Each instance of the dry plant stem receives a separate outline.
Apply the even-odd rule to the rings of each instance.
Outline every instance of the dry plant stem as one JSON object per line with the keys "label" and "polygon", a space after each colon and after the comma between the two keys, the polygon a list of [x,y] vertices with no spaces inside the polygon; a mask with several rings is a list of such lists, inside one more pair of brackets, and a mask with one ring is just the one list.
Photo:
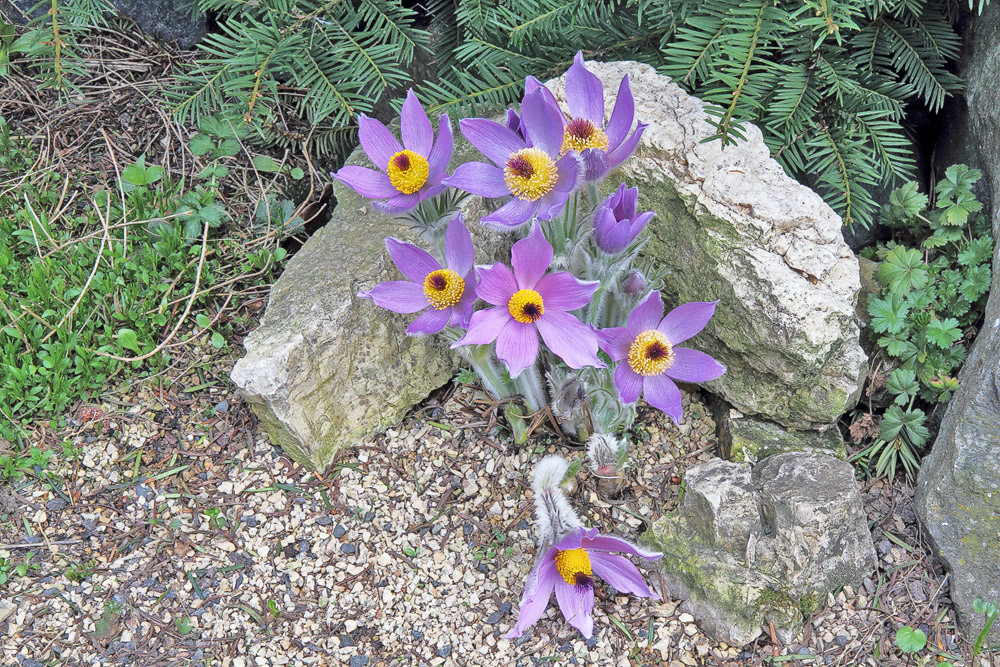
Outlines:
{"label": "dry plant stem", "polygon": [[[101,127],[101,133],[104,138],[107,145],[108,151],[115,169],[120,197],[122,206],[122,220],[123,224],[127,225],[127,209],[126,200],[124,192],[120,167],[117,162],[113,145],[104,129]],[[127,257],[127,238],[128,226],[123,226],[123,237],[122,256]],[[114,263],[113,254],[112,256],[112,267]]]}
{"label": "dry plant stem", "polygon": [[198,294],[198,290],[207,250],[208,222],[203,224],[203,234],[201,252],[196,273],[195,284],[187,304],[179,320],[172,331],[156,348],[145,354],[135,357],[122,357],[105,353],[98,350],[93,352],[97,355],[125,362],[141,361],[151,357],[163,350],[177,333],[185,321]]}

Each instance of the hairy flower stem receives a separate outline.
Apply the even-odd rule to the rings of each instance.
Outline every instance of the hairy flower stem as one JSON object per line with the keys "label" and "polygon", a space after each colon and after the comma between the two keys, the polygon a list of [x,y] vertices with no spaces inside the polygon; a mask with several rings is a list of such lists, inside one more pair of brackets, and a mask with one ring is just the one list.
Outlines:
{"label": "hairy flower stem", "polygon": [[518,377],[513,379],[515,387],[524,398],[525,406],[533,413],[542,410],[548,403],[548,396],[541,376],[536,366],[531,366],[523,371]]}
{"label": "hairy flower stem", "polygon": [[485,390],[491,394],[494,399],[499,400],[515,393],[504,378],[490,345],[469,345],[458,348],[460,355],[468,362],[479,378]]}

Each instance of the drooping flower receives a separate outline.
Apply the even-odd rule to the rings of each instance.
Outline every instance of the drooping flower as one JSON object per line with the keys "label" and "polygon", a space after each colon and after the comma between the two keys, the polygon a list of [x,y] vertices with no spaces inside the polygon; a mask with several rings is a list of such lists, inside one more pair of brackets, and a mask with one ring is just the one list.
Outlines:
{"label": "drooping flower", "polygon": [[532,481],[535,497],[536,515],[544,549],[526,578],[517,624],[505,637],[518,637],[542,616],[554,591],[559,606],[566,620],[587,639],[593,635],[594,575],[598,576],[619,591],[642,597],[660,599],[647,585],[635,565],[627,559],[611,552],[621,552],[651,560],[662,557],[661,553],[649,551],[616,537],[601,534],[596,528],[584,528],[559,487],[569,467],[564,458],[548,455],[537,464]]}
{"label": "drooping flower", "polygon": [[494,164],[468,162],[459,166],[445,184],[477,195],[494,198],[512,195],[511,199],[496,211],[482,218],[482,222],[504,228],[517,227],[535,216],[539,219],[550,219],[559,213],[576,184],[578,167],[577,159],[570,154],[559,158],[562,135],[562,115],[558,108],[549,103],[539,89],[525,95],[519,127],[531,144],[510,128],[488,119],[464,119],[459,123],[463,135]]}
{"label": "drooping flower", "polygon": [[496,343],[496,354],[506,365],[511,376],[516,377],[535,362],[538,352],[538,337],[539,333],[547,347],[570,367],[578,369],[586,366],[605,367],[597,357],[598,343],[595,333],[569,312],[586,306],[598,285],[598,281],[582,282],[567,272],[545,274],[553,258],[553,250],[535,221],[532,233],[514,244],[511,251],[513,271],[501,262],[478,270],[479,284],[476,289],[478,297],[496,307],[477,311],[473,314],[467,333],[452,346]]}
{"label": "drooping flower", "polygon": [[446,169],[453,150],[453,140],[450,120],[447,114],[440,116],[438,136],[435,140],[432,124],[413,91],[409,90],[401,111],[402,145],[390,131],[378,120],[361,115],[359,122],[359,138],[366,155],[380,171],[353,165],[344,166],[334,176],[366,198],[376,200],[375,207],[390,213],[399,213],[412,209],[420,202],[445,190]]}
{"label": "drooping flower", "polygon": [[636,215],[636,206],[638,194],[638,188],[627,188],[623,182],[614,193],[600,203],[594,212],[594,237],[600,249],[609,254],[616,254],[622,251],[636,238],[655,215],[652,210]]}
{"label": "drooping flower", "polygon": [[375,286],[371,291],[357,293],[359,297],[370,299],[381,307],[397,313],[407,314],[425,311],[408,326],[407,334],[419,336],[437,333],[448,325],[463,328],[469,324],[475,299],[477,280],[472,271],[474,250],[471,237],[460,214],[448,224],[445,239],[445,256],[447,268],[443,268],[433,256],[416,246],[390,238],[386,239],[386,245],[395,264],[409,280],[385,282]]}
{"label": "drooping flower", "polygon": [[609,328],[598,331],[602,348],[615,362],[620,362],[615,372],[615,381],[622,403],[634,403],[642,393],[650,405],[664,412],[678,425],[682,416],[682,403],[680,391],[673,380],[685,382],[703,382],[717,378],[725,372],[725,367],[706,353],[676,346],[699,333],[704,328],[714,313],[716,302],[691,302],[678,306],[663,317],[663,304],[659,291],[654,291],[630,313],[626,327]]}
{"label": "drooping flower", "polygon": [[628,75],[623,77],[609,122],[604,125],[604,91],[602,81],[584,66],[582,52],[578,52],[567,74],[566,83],[566,94],[571,118],[565,125],[562,151],[580,151],[585,166],[583,179],[589,181],[601,180],[608,172],[629,157],[637,146],[646,125],[638,122],[636,129],[629,135],[634,118],[634,99],[631,92]]}

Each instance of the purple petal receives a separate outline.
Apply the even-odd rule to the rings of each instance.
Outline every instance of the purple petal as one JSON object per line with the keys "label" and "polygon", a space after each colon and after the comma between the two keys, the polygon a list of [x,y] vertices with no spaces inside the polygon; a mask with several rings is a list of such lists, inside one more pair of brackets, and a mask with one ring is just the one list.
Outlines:
{"label": "purple petal", "polygon": [[[561,580],[554,560],[550,558],[542,561],[535,572],[530,573],[525,585],[525,590],[521,599],[517,625],[504,637],[509,638],[521,637],[522,632],[535,623],[542,615],[547,607],[557,580]],[[533,583],[529,589],[529,579]]]}
{"label": "purple petal", "polygon": [[557,161],[556,165],[558,172],[558,177],[553,189],[560,192],[570,193],[576,186],[580,170],[579,163],[574,155],[568,154]]}
{"label": "purple petal", "polygon": [[537,282],[546,272],[553,258],[553,248],[545,238],[538,223],[534,222],[531,234],[527,237],[516,242],[513,246],[511,252],[512,267],[519,289],[535,289]]}
{"label": "purple petal", "polygon": [[445,171],[451,158],[453,151],[453,134],[450,119],[446,113],[440,116],[437,139],[427,156],[430,174],[434,174]]}
{"label": "purple petal", "polygon": [[[559,109],[559,104],[550,90],[535,77],[530,75],[526,77],[525,84],[525,96],[530,93],[538,89],[540,89],[547,103]],[[523,97],[522,99],[522,106],[523,104]]]}
{"label": "purple petal", "polygon": [[508,128],[492,120],[474,118],[460,120],[460,130],[467,140],[471,143],[486,157],[501,167],[505,166],[510,155],[526,147],[525,141]]}
{"label": "purple petal", "polygon": [[453,175],[444,181],[447,186],[466,191],[471,193],[490,198],[502,197],[510,194],[510,190],[505,182],[502,169],[495,166],[480,162],[467,162],[458,166]]}
{"label": "purple petal", "polygon": [[507,307],[511,297],[519,289],[514,275],[508,267],[501,263],[496,263],[489,267],[477,268],[479,282],[476,292],[478,297],[493,305]]}
{"label": "purple petal", "polygon": [[666,336],[672,345],[678,345],[702,331],[713,315],[718,301],[711,302],[691,302],[678,306],[669,312],[655,327]]}
{"label": "purple petal", "polygon": [[468,329],[462,338],[451,345],[452,349],[460,346],[473,344],[484,345],[492,343],[498,336],[509,321],[513,321],[506,307],[475,311],[472,315]]}
{"label": "purple petal", "polygon": [[342,168],[333,176],[363,196],[372,199],[382,199],[398,195],[399,191],[393,186],[388,176],[384,173],[358,166],[349,165]]}
{"label": "purple petal", "polygon": [[604,101],[603,86],[599,78],[585,68],[582,53],[578,51],[574,59],[573,65],[568,70],[565,87],[571,117],[586,119],[594,123],[598,128],[602,128],[604,124]]}
{"label": "purple petal", "polygon": [[401,133],[404,147],[424,157],[429,156],[434,140],[433,127],[425,111],[419,102],[414,92],[410,89],[402,106],[401,115]]}
{"label": "purple petal", "polygon": [[466,277],[465,289],[462,296],[457,304],[451,308],[451,326],[464,329],[468,327],[471,317],[476,299],[476,294],[477,278],[474,272]]}
{"label": "purple petal", "polygon": [[399,269],[404,275],[422,288],[425,279],[428,274],[441,268],[440,263],[425,251],[411,244],[402,242],[390,237],[386,239],[386,245],[393,260]]}
{"label": "purple petal", "polygon": [[521,124],[520,117],[514,109],[507,109],[507,116],[506,127],[516,133],[519,133]]}
{"label": "purple petal", "polygon": [[628,404],[635,403],[638,399],[643,387],[643,380],[641,376],[634,372],[626,361],[622,361],[615,370],[615,383],[618,389],[620,400],[624,403]]}
{"label": "purple petal", "polygon": [[674,360],[666,371],[667,375],[677,380],[685,382],[705,382],[717,378],[725,372],[726,368],[708,354],[692,349],[675,347],[673,350]]}
{"label": "purple petal", "polygon": [[641,557],[648,560],[655,560],[662,557],[663,553],[647,550],[628,541],[609,535],[599,535],[585,539],[582,545],[588,552],[592,551],[603,552],[619,552]]}
{"label": "purple petal", "polygon": [[547,275],[541,278],[535,286],[535,290],[541,295],[546,313],[551,309],[562,311],[569,311],[584,307],[590,302],[591,297],[600,285],[599,281],[580,281],[569,272],[560,272]]}
{"label": "purple petal", "polygon": [[394,154],[403,150],[402,146],[393,134],[378,120],[367,117],[362,114],[359,120],[359,140],[365,152],[374,165],[380,169],[385,170]]}
{"label": "purple petal", "polygon": [[578,629],[585,638],[589,639],[593,633],[593,623],[592,612],[594,604],[594,594],[592,585],[569,585],[560,577],[555,583],[556,598],[560,608],[567,622],[574,627]]}
{"label": "purple petal", "polygon": [[396,313],[407,314],[417,312],[429,306],[421,285],[408,281],[390,281],[378,284],[370,291],[357,293],[359,297],[371,299],[379,306]]}
{"label": "purple petal", "polygon": [[662,318],[663,308],[662,300],[659,291],[653,291],[641,302],[636,307],[629,316],[627,326],[628,331],[634,338],[644,331],[652,329],[656,329]]}
{"label": "purple petal", "polygon": [[463,221],[461,211],[450,223],[446,231],[445,244],[445,256],[447,268],[451,269],[461,276],[466,276],[473,266],[474,250],[471,236]]}
{"label": "purple petal", "polygon": [[666,375],[651,375],[643,378],[643,393],[647,403],[665,413],[673,420],[678,425],[682,417],[682,400],[680,391],[674,382]]}
{"label": "purple petal", "polygon": [[630,346],[634,339],[628,332],[627,327],[615,327],[595,331],[601,347],[609,356],[615,362],[623,360],[627,357]]}
{"label": "purple petal", "polygon": [[610,149],[615,149],[622,143],[631,128],[634,118],[634,100],[630,88],[629,78],[626,73],[620,84],[614,108],[606,130]]}
{"label": "purple petal", "polygon": [[418,205],[421,199],[420,191],[409,194],[403,194],[397,193],[397,195],[383,202],[379,201],[373,202],[373,206],[377,209],[387,213],[394,214],[407,211]]}
{"label": "purple petal", "polygon": [[558,540],[554,546],[557,551],[562,551],[582,548],[583,539],[592,539],[599,535],[598,528],[593,528],[587,529],[582,527],[578,527],[571,530]]}
{"label": "purple petal", "polygon": [[547,347],[570,367],[576,369],[587,367],[604,368],[605,366],[597,357],[598,343],[596,335],[585,325],[568,313],[561,311],[547,311],[534,323]]}
{"label": "purple petal", "polygon": [[433,308],[429,308],[412,322],[407,328],[407,334],[415,336],[425,336],[431,334],[437,333],[443,329],[447,325],[451,315],[450,308],[439,310]]}
{"label": "purple petal", "polygon": [[537,208],[537,202],[521,200],[515,197],[495,211],[482,218],[481,223],[489,227],[502,230],[508,230],[513,227],[518,227],[530,219]]}
{"label": "purple petal", "polygon": [[516,378],[524,370],[533,365],[537,357],[538,349],[538,336],[534,325],[518,322],[510,317],[508,323],[497,337],[496,348],[497,357],[505,362],[511,377]]}
{"label": "purple petal", "polygon": [[610,170],[610,166],[606,152],[598,148],[584,149],[580,154],[581,172],[580,178],[584,181],[590,182],[603,180]]}
{"label": "purple petal", "polygon": [[621,556],[598,552],[588,552],[593,572],[619,591],[632,594],[639,597],[659,599],[659,596],[650,590],[638,569],[633,563]]}
{"label": "purple petal", "polygon": [[562,114],[558,107],[550,103],[545,97],[541,89],[536,89],[524,97],[521,113],[522,121],[532,145],[539,148],[553,157],[558,156],[561,150],[564,129],[563,118]]}
{"label": "purple petal", "polygon": [[538,209],[536,216],[538,220],[549,220],[561,214],[565,204],[568,199],[569,193],[553,189],[537,201]]}
{"label": "purple petal", "polygon": [[640,141],[642,135],[647,126],[646,124],[639,123],[634,133],[615,149],[609,152],[608,156],[609,168],[614,168],[623,162],[634,152]]}

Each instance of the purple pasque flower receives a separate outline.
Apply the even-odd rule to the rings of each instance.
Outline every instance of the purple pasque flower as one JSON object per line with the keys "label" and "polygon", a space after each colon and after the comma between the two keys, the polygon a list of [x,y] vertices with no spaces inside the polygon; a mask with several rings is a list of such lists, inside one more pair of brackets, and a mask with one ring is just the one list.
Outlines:
{"label": "purple pasque flower", "polygon": [[453,140],[450,119],[446,113],[440,117],[438,135],[436,141],[430,120],[411,88],[402,106],[401,119],[402,145],[390,131],[378,120],[361,115],[359,122],[359,138],[366,155],[380,171],[352,165],[342,167],[334,176],[363,196],[375,200],[375,207],[390,213],[400,213],[412,209],[420,202],[438,194],[446,188],[442,181],[447,177],[446,169],[453,150]]}
{"label": "purple pasque flower", "polygon": [[565,88],[571,118],[565,125],[562,151],[580,151],[584,165],[583,180],[590,181],[601,180],[608,172],[629,157],[637,146],[646,125],[639,122],[633,132],[629,134],[634,118],[634,102],[627,74],[623,77],[609,122],[604,126],[604,91],[602,81],[584,66],[582,52],[578,52],[567,74]]}
{"label": "purple pasque flower", "polygon": [[638,188],[627,188],[623,182],[616,192],[600,203],[594,213],[594,237],[600,249],[609,254],[617,254],[626,248],[638,235],[656,214],[650,210],[636,216],[636,206],[638,194]]}
{"label": "purple pasque flower", "polygon": [[448,325],[463,328],[469,324],[475,299],[477,280],[472,271],[474,250],[471,237],[459,214],[449,223],[445,238],[445,256],[447,268],[443,268],[435,258],[425,251],[411,244],[387,237],[386,244],[394,263],[409,280],[384,282],[377,285],[370,291],[357,293],[359,297],[371,299],[379,306],[397,313],[407,314],[425,311],[408,326],[407,334],[421,336],[436,333]]}
{"label": "purple pasque flower", "polygon": [[584,637],[589,639],[593,635],[594,575],[598,576],[619,591],[653,599],[660,599],[647,585],[635,565],[628,559],[610,552],[621,552],[651,560],[662,557],[661,553],[648,551],[619,538],[600,534],[596,528],[587,529],[579,527],[571,530],[541,557],[526,579],[517,624],[505,637],[512,638],[518,637],[542,616],[554,590],[559,607],[568,623],[579,630]]}
{"label": "purple pasque flower", "polygon": [[458,166],[453,175],[445,180],[446,185],[485,197],[494,198],[514,195],[511,199],[496,211],[482,218],[481,222],[504,228],[516,227],[533,218],[550,219],[559,213],[576,184],[578,167],[577,159],[569,154],[559,158],[562,138],[562,115],[558,108],[547,101],[541,90],[535,90],[524,97],[519,127],[527,139],[508,127],[487,119],[464,119],[459,123],[463,135],[494,164],[470,162]]}
{"label": "purple pasque flower", "polygon": [[479,281],[476,296],[497,307],[477,311],[473,314],[466,335],[451,346],[496,343],[496,354],[506,365],[511,376],[516,377],[525,369],[533,365],[537,357],[539,333],[549,349],[571,367],[577,369],[587,366],[605,367],[597,357],[598,343],[596,334],[569,312],[586,306],[599,285],[598,281],[582,282],[567,272],[545,274],[553,258],[553,250],[535,221],[532,233],[514,244],[511,251],[513,271],[501,263],[477,270]]}
{"label": "purple pasque flower", "polygon": [[716,302],[691,302],[678,306],[662,317],[663,305],[659,291],[653,291],[646,299],[639,303],[629,316],[626,327],[610,328],[599,331],[601,346],[613,361],[620,362],[615,372],[615,383],[623,403],[634,403],[642,393],[649,404],[665,413],[678,425],[682,416],[681,394],[673,380],[685,382],[703,382],[717,378],[725,372],[725,367],[710,356],[698,350],[675,347],[700,332],[706,325],[714,313]]}

